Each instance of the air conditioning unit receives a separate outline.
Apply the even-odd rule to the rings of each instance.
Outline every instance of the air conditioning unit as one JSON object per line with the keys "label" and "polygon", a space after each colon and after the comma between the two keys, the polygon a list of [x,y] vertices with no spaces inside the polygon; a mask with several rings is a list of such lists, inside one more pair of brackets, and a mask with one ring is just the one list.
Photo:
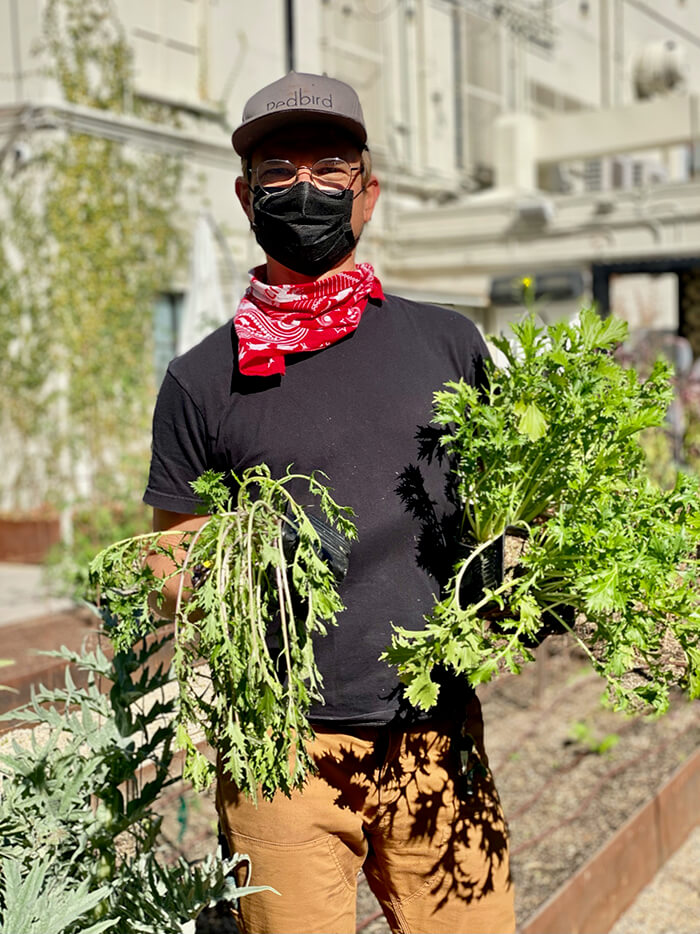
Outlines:
{"label": "air conditioning unit", "polygon": [[634,92],[637,99],[643,100],[685,89],[687,85],[688,65],[685,49],[675,39],[664,39],[650,42],[643,46],[637,55],[633,67]]}
{"label": "air conditioning unit", "polygon": [[614,189],[628,189],[633,187],[633,159],[628,156],[615,156],[611,161],[611,187]]}
{"label": "air conditioning unit", "polygon": [[639,160],[634,160],[632,164],[632,182],[634,187],[644,187],[644,186],[664,183],[668,177],[668,173],[666,168],[662,163],[657,160],[649,159],[643,159]]}
{"label": "air conditioning unit", "polygon": [[584,186],[585,191],[593,192],[609,190],[611,186],[611,160],[607,158],[587,159],[584,164],[583,174]]}

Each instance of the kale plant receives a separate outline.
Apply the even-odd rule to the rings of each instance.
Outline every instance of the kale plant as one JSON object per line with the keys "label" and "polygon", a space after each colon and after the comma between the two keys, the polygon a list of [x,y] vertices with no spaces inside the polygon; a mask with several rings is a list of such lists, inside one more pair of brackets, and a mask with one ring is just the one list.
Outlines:
{"label": "kale plant", "polygon": [[[314,660],[312,636],[324,635],[342,608],[333,572],[321,556],[319,536],[307,513],[287,489],[292,484],[308,487],[326,519],[348,538],[355,537],[349,509],[338,506],[319,479],[288,473],[277,481],[265,466],[248,469],[237,481],[235,503],[222,475],[210,470],[192,484],[210,518],[198,531],[181,533],[173,545],[172,534],[154,533],[124,540],[101,552],[93,561],[91,571],[108,603],[106,616],[114,622],[109,632],[116,648],[124,648],[163,623],[152,610],[154,595],[161,595],[169,577],[157,578],[144,559],[148,552],[166,555],[174,564],[170,577],[180,581],[175,617],[174,669],[180,689],[176,713],[178,746],[186,751],[184,774],[199,790],[212,782],[216,768],[197,748],[198,737],[204,735],[218,754],[222,766],[239,788],[255,800],[259,787],[266,798],[301,786],[312,764],[304,743],[312,734],[307,717],[311,702],[322,699],[320,674]],[[289,549],[284,530],[294,527],[297,547]],[[187,580],[194,569],[196,586]]]}
{"label": "kale plant", "polygon": [[[669,365],[658,361],[645,381],[618,364],[610,353],[626,334],[626,323],[612,317],[602,320],[593,310],[584,309],[577,324],[561,323],[538,329],[532,315],[512,328],[516,340],[492,339],[507,359],[507,368],[487,365],[488,387],[475,388],[462,381],[449,383],[435,395],[434,420],[442,429],[438,454],[449,456],[461,513],[461,531],[470,553],[457,564],[452,580],[419,633],[398,628],[383,658],[397,666],[411,702],[426,710],[435,704],[439,689],[432,672],[439,666],[464,674],[474,686],[505,668],[517,673],[523,660],[530,660],[545,612],[564,629],[569,629],[607,682],[611,701],[618,709],[645,707],[659,713],[667,709],[670,688],[677,683],[693,698],[700,696],[700,665],[697,557],[700,534],[699,478],[680,473],[672,490],[661,490],[649,480],[638,435],[646,428],[662,425],[672,394]],[[526,536],[527,546],[516,568],[474,602],[465,599],[462,583],[472,564],[508,530]],[[494,608],[501,608],[497,625],[488,621]],[[567,607],[580,615],[575,627]]]}
{"label": "kale plant", "polygon": [[85,687],[77,687],[67,668],[64,689],[37,689],[30,703],[1,717],[29,726],[32,730],[8,734],[11,739],[0,758],[0,933],[73,934],[110,930],[116,934],[161,934],[165,931],[193,931],[194,919],[204,907],[222,899],[232,901],[256,889],[237,888],[231,876],[242,855],[223,862],[213,854],[191,867],[182,857],[168,864],[162,857],[161,817],[154,808],[162,791],[178,780],[173,762],[176,700],[172,672],[153,658],[170,640],[168,636],[153,638],[108,659],[100,649],[79,655],[65,649],[51,654],[75,665],[88,681]]}

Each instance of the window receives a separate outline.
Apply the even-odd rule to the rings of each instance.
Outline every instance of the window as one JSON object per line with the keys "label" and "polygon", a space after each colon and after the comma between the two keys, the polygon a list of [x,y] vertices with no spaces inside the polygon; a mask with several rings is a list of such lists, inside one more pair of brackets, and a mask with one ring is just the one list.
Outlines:
{"label": "window", "polygon": [[169,363],[176,354],[177,342],[182,320],[184,301],[184,293],[161,293],[155,300],[153,320],[154,330],[154,372],[157,385],[161,384]]}

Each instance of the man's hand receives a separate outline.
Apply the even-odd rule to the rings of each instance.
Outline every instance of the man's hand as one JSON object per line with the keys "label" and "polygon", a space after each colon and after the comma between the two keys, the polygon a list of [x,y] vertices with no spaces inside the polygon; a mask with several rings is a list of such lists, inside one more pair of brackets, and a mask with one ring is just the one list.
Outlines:
{"label": "man's hand", "polygon": [[[171,574],[181,565],[186,553],[186,548],[181,546],[183,536],[179,533],[196,531],[208,521],[209,515],[198,516],[173,512],[155,508],[153,514],[153,530],[164,532],[159,544],[172,547],[175,561],[162,553],[151,553],[146,561],[157,576],[165,577]],[[163,618],[170,619],[174,617],[181,576],[176,574],[167,581],[163,590],[164,601],[157,602],[155,593],[151,598],[151,609]],[[192,588],[191,574],[186,573],[183,587],[183,594],[186,599]]]}

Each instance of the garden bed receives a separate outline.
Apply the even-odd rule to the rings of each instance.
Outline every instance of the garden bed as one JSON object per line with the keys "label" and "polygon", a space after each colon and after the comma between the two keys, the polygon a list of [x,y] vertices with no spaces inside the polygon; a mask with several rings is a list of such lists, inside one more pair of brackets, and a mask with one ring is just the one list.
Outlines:
{"label": "garden bed", "polygon": [[60,521],[56,515],[47,514],[47,509],[24,515],[0,515],[0,561],[18,563],[39,564],[44,560],[50,549],[60,541]]}
{"label": "garden bed", "polygon": [[[681,764],[699,747],[700,735],[698,704],[676,697],[668,715],[657,720],[624,718],[600,707],[603,684],[564,635],[547,639],[534,665],[527,666],[520,676],[505,676],[480,689],[486,724],[486,744],[511,831],[512,869],[516,892],[516,910],[520,928],[632,815],[649,802]],[[216,820],[212,794],[196,796],[178,789],[167,806],[167,829],[173,846],[195,859],[215,846]],[[390,931],[363,879],[358,894],[357,929],[372,934]],[[198,921],[197,934],[212,934],[235,930],[225,919],[214,917]]]}
{"label": "garden bed", "polygon": [[656,720],[623,717],[601,707],[602,682],[572,650],[566,637],[553,637],[544,644],[537,663],[517,678],[500,679],[484,696],[487,747],[511,831],[512,870],[516,889],[516,911],[521,927],[633,814],[654,797],[676,770],[697,749],[700,736],[698,705],[677,696],[666,716]]}

